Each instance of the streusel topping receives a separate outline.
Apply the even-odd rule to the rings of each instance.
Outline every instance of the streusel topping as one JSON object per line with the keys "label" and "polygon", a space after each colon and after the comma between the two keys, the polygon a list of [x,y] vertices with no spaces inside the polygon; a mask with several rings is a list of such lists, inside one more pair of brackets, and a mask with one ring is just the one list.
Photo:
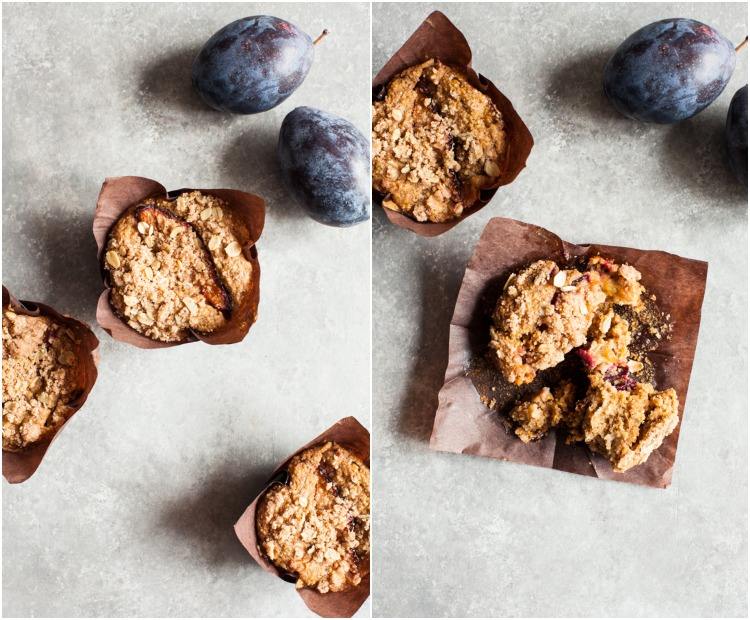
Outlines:
{"label": "streusel topping", "polygon": [[242,247],[249,237],[244,225],[232,215],[223,200],[194,191],[182,194],[175,199],[149,199],[129,210],[117,221],[111,232],[105,249],[104,262],[111,283],[110,300],[114,309],[133,329],[155,340],[173,342],[185,340],[191,331],[208,334],[225,325],[234,306],[241,302],[250,289],[252,265],[242,254]]}
{"label": "streusel topping", "polygon": [[458,217],[478,199],[480,189],[492,186],[501,174],[506,148],[506,138],[502,115],[489,97],[472,86],[459,71],[436,60],[430,60],[422,64],[406,69],[389,82],[384,100],[373,103],[373,182],[376,189],[386,195],[383,205],[387,208],[405,213],[418,221],[444,222]]}
{"label": "streusel topping", "polygon": [[272,486],[260,500],[256,515],[256,526],[260,549],[276,566],[297,578],[297,588],[312,587],[322,593],[342,591],[358,585],[369,570],[369,548],[370,510],[369,469],[355,456],[339,445],[330,442],[307,450],[293,458],[288,467],[289,483]]}
{"label": "streusel topping", "polygon": [[76,369],[79,362],[76,354],[78,342],[73,331],[45,316],[27,316],[15,312],[7,305],[3,308],[2,329],[3,353],[3,450],[19,451],[53,436],[75,410],[69,404],[79,395],[81,386],[77,385]]}

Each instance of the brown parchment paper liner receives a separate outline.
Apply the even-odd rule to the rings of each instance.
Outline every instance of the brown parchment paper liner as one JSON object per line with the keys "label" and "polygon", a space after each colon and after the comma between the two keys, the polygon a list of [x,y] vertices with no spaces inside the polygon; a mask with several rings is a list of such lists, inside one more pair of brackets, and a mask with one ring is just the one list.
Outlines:
{"label": "brown parchment paper liner", "polygon": [[225,326],[207,335],[193,333],[186,341],[170,343],[153,340],[135,331],[114,312],[109,301],[109,289],[105,272],[103,268],[102,256],[110,230],[121,215],[129,208],[148,198],[173,198],[182,193],[195,190],[186,188],[169,192],[158,182],[142,177],[124,176],[107,178],[103,184],[98,198],[93,225],[93,231],[97,245],[97,257],[105,286],[97,304],[96,318],[100,326],[115,339],[145,349],[165,348],[199,340],[211,345],[236,343],[242,341],[257,318],[259,299],[260,268],[257,249],[255,245],[263,230],[265,214],[265,202],[258,196],[232,189],[198,189],[201,193],[214,196],[225,201],[228,209],[240,218],[248,228],[250,238],[242,246],[243,255],[252,265],[251,291],[240,305],[234,306],[231,317]]}
{"label": "brown parchment paper liner", "polygon": [[48,449],[77,412],[82,408],[97,379],[98,340],[87,324],[59,313],[49,306],[36,302],[20,301],[10,294],[7,288],[3,285],[3,307],[8,305],[18,314],[28,316],[47,316],[70,329],[80,341],[75,352],[77,360],[78,383],[82,388],[81,395],[69,404],[75,409],[65,422],[50,439],[35,444],[20,452],[2,451],[3,459],[2,463],[3,475],[9,483],[21,483],[31,477],[40,465]]}
{"label": "brown parchment paper liner", "polygon": [[[430,237],[442,234],[482,208],[489,202],[500,187],[511,183],[523,169],[533,145],[532,135],[510,102],[493,83],[472,68],[472,52],[462,32],[440,11],[433,11],[378,73],[373,81],[373,102],[385,85],[404,69],[421,63],[431,58],[436,58],[462,72],[473,86],[490,97],[503,116],[507,139],[507,151],[499,179],[493,186],[481,191],[479,199],[462,213],[460,217],[444,223],[419,222],[403,214],[383,207],[388,219],[395,225],[412,231],[421,236]],[[382,194],[373,189],[374,199],[382,206]]]}
{"label": "brown parchment paper liner", "polygon": [[562,240],[543,228],[505,218],[493,218],[487,224],[468,264],[459,293],[450,327],[449,355],[444,384],[441,389],[430,445],[435,450],[483,456],[561,470],[606,479],[664,488],[670,485],[681,424],[644,463],[624,473],[615,473],[606,459],[589,451],[585,444],[566,445],[564,439],[552,433],[538,442],[525,444],[509,431],[500,414],[490,410],[481,402],[474,384],[466,372],[470,362],[486,352],[489,336],[489,319],[487,311],[495,301],[504,281],[512,271],[540,259],[549,259],[564,263],[577,256],[598,254],[635,266],[642,274],[642,282],[662,311],[671,315],[673,332],[671,340],[664,339],[657,350],[649,354],[656,369],[655,383],[658,389],[674,387],[678,395],[680,420],[683,414],[698,334],[708,265],[704,262],[684,258],[664,252],[602,245],[575,245]]}
{"label": "brown parchment paper liner", "polygon": [[[285,469],[292,458],[303,451],[313,446],[330,441],[335,442],[351,451],[369,467],[370,463],[370,433],[353,417],[347,417],[340,420],[328,429],[284,460],[276,469],[264,488],[251,503],[236,523],[234,527],[237,536],[250,555],[264,570],[294,584],[294,579],[285,575],[262,554],[258,547],[256,535],[256,515],[257,503],[271,485],[284,483]],[[361,606],[370,595],[370,577],[368,572],[359,585],[352,589],[344,592],[331,592],[322,594],[311,588],[304,588],[297,591],[309,609],[318,615],[324,617],[351,617]]]}

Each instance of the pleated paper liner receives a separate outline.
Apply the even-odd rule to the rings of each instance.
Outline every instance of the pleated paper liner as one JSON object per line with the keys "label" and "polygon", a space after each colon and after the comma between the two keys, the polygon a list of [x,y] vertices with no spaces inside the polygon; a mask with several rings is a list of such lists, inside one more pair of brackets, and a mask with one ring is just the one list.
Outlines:
{"label": "pleated paper liner", "polygon": [[52,437],[42,442],[36,443],[19,452],[3,451],[3,475],[9,483],[21,483],[31,477],[39,467],[47,451],[73,417],[83,406],[97,379],[98,340],[87,324],[59,313],[49,306],[36,302],[20,301],[10,294],[7,288],[3,285],[3,307],[9,305],[16,314],[28,316],[46,316],[70,329],[79,341],[76,352],[76,363],[77,383],[81,392],[70,404],[74,411]]}
{"label": "pleated paper liner", "polygon": [[[528,129],[510,102],[492,82],[472,68],[472,52],[466,39],[460,30],[440,11],[433,11],[378,73],[373,81],[373,102],[377,99],[393,78],[403,70],[434,58],[460,71],[474,87],[488,96],[501,112],[505,125],[507,148],[504,159],[501,163],[501,174],[494,185],[481,191],[480,196],[476,202],[465,209],[460,217],[448,222],[419,222],[404,214],[383,207],[388,219],[395,225],[426,237],[437,236],[447,231],[488,204],[500,187],[512,183],[524,167],[533,145],[533,139]],[[375,200],[382,206],[383,194],[373,189]]]}
{"label": "pleated paper liner", "polygon": [[259,299],[260,267],[256,243],[263,230],[265,215],[265,203],[259,196],[232,189],[198,189],[201,193],[219,198],[225,201],[227,209],[236,215],[247,227],[248,237],[241,242],[243,255],[252,265],[251,290],[240,305],[234,307],[225,326],[209,334],[192,333],[184,342],[162,342],[151,339],[134,330],[116,314],[110,303],[108,282],[103,267],[103,252],[111,229],[123,213],[148,198],[174,198],[183,193],[196,190],[186,188],[169,192],[158,182],[143,177],[126,176],[106,178],[99,195],[93,225],[93,230],[98,250],[97,256],[105,287],[98,301],[96,315],[98,324],[116,340],[146,349],[170,347],[199,340],[212,345],[236,343],[242,341],[257,318]]}
{"label": "pleated paper liner", "polygon": [[[283,461],[270,476],[269,481],[248,507],[234,526],[237,537],[255,561],[266,571],[292,584],[297,580],[293,576],[285,574],[272,564],[259,549],[256,534],[256,516],[257,504],[268,488],[275,484],[286,484],[288,480],[286,468],[293,457],[307,449],[328,442],[334,442],[346,448],[359,458],[369,467],[370,463],[370,433],[353,416],[342,419]],[[368,573],[359,585],[347,591],[322,594],[311,588],[296,590],[310,610],[322,617],[351,617],[370,596],[370,578]]]}
{"label": "pleated paper liner", "polygon": [[[435,450],[483,456],[607,479],[661,488],[666,488],[671,482],[675,458],[698,335],[708,266],[705,262],[685,258],[661,251],[588,244],[578,245],[562,240],[553,233],[540,227],[505,218],[493,218],[487,224],[466,269],[450,326],[449,355],[444,384],[441,389],[430,445]],[[506,419],[497,411],[489,409],[480,399],[480,392],[488,394],[493,381],[469,371],[486,356],[489,339],[490,315],[505,280],[513,272],[537,260],[548,259],[564,265],[577,257],[597,254],[634,266],[642,273],[642,282],[648,293],[656,296],[656,303],[661,311],[669,314],[673,327],[671,338],[661,340],[657,349],[648,355],[655,367],[655,387],[660,390],[674,387],[679,399],[680,425],[644,463],[623,473],[614,472],[606,459],[592,452],[583,444],[566,445],[562,434],[558,435],[553,431],[539,441],[525,444],[512,432]]]}

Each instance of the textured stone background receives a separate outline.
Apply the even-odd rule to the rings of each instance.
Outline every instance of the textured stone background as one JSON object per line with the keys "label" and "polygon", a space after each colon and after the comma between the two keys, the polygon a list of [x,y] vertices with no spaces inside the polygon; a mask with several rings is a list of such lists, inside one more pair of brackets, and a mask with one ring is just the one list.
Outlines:
{"label": "textured stone background", "polygon": [[[55,444],[40,470],[24,485],[3,485],[3,612],[4,616],[310,616],[292,587],[257,568],[235,538],[231,527],[278,461],[343,416],[354,415],[366,424],[369,416],[370,225],[337,231],[311,221],[290,201],[280,185],[273,153],[282,118],[297,105],[311,105],[349,118],[366,133],[369,125],[369,5],[264,4],[73,5],[13,4],[3,6],[3,202],[3,282],[20,298],[44,301],[92,324],[99,286],[91,221],[98,192],[104,177],[129,174],[153,177],[168,187],[231,187],[261,194],[268,202],[267,226],[259,244],[262,267],[260,318],[243,343],[227,347],[192,345],[158,351],[143,351],[116,343],[97,328],[101,343],[100,377],[88,403]],[[315,37],[326,26],[332,33],[316,50],[316,60],[304,84],[290,99],[268,113],[245,117],[224,115],[206,108],[190,88],[190,68],[194,55],[211,34],[234,19],[265,12],[287,18]]]}
{"label": "textured stone background", "polygon": [[[373,75],[433,8],[441,8],[465,33],[474,53],[474,65],[510,98],[537,140],[526,167],[514,184],[499,191],[488,207],[439,238],[427,240],[391,226],[379,211],[374,218],[374,377],[375,501],[374,614],[378,616],[735,616],[747,614],[747,196],[729,174],[723,151],[722,131],[731,95],[747,81],[747,51],[741,54],[734,77],[721,97],[705,112],[679,126],[647,126],[620,117],[601,95],[601,68],[618,44],[636,29],[659,18],[685,16],[708,22],[737,44],[747,33],[747,9],[745,4],[475,4],[423,5],[374,4],[373,11]],[[702,328],[671,489],[654,490],[480,458],[430,452],[427,443],[447,357],[448,326],[464,267],[486,221],[499,214],[544,226],[573,242],[598,242],[669,251],[710,262]]]}

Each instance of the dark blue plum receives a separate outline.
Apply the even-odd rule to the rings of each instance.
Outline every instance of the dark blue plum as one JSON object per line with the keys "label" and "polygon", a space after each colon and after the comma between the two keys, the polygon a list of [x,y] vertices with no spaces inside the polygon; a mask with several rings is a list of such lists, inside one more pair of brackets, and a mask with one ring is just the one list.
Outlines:
{"label": "dark blue plum", "polygon": [[192,80],[194,86],[208,105],[220,111],[242,114],[252,114],[269,110],[287,99],[302,83],[310,70],[314,54],[314,43],[308,35],[289,22],[272,16],[252,16],[235,21],[221,29],[210,38],[195,59],[192,68]]}
{"label": "dark blue plum", "polygon": [[747,84],[736,92],[731,101],[728,113],[725,132],[730,164],[732,169],[740,182],[747,186],[748,179],[748,87]]}
{"label": "dark blue plum", "polygon": [[708,25],[689,19],[673,18],[652,23],[634,33],[621,44],[607,64],[604,73],[604,91],[617,110],[626,116],[640,121],[660,123],[674,123],[694,116],[714,101],[724,89],[733,72],[736,62],[735,49],[729,41]]}
{"label": "dark blue plum", "polygon": [[323,111],[308,107],[298,107],[286,116],[280,130],[277,154],[285,186],[312,218],[324,224],[339,227],[349,226],[368,220],[370,216],[371,198],[369,141],[356,127],[346,120]]}

